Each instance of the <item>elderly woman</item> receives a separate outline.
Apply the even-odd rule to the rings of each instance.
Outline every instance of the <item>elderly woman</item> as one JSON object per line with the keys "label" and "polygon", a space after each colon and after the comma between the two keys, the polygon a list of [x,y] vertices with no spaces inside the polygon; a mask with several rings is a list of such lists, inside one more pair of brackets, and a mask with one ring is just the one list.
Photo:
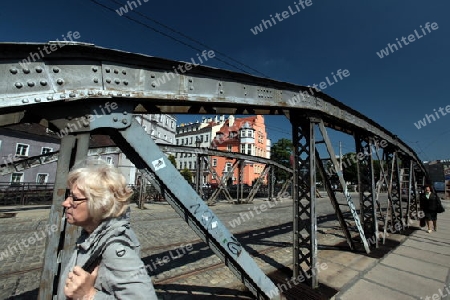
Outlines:
{"label": "elderly woman", "polygon": [[431,188],[428,184],[427,186],[426,184],[424,192],[420,197],[420,205],[425,214],[425,221],[426,219],[428,229],[427,232],[430,233],[432,232],[432,227],[435,232],[437,229],[437,211],[440,201],[437,195],[431,192]]}
{"label": "elderly woman", "polygon": [[76,168],[69,173],[67,182],[70,189],[68,196],[62,204],[65,208],[65,215],[67,222],[73,225],[82,227],[82,232],[76,244],[75,250],[67,266],[61,275],[58,290],[58,299],[157,299],[151,279],[147,273],[139,254],[140,245],[136,236],[130,226],[127,210],[129,197],[133,194],[131,190],[126,184],[124,176],[115,168],[100,160],[92,160],[86,162],[84,166]]}

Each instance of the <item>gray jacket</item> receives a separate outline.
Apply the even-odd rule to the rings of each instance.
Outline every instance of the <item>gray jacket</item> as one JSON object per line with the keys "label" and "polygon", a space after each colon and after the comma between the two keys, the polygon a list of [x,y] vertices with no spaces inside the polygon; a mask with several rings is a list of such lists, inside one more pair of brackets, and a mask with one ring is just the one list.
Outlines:
{"label": "gray jacket", "polygon": [[82,267],[86,262],[98,248],[106,246],[100,261],[98,275],[94,286],[98,291],[93,299],[135,299],[158,300],[150,278],[140,257],[140,244],[135,234],[131,228],[128,217],[124,213],[124,217],[105,220],[89,235],[83,230],[77,242],[75,251],[60,277],[58,288],[58,300],[65,300],[64,288],[65,282],[69,272],[74,266],[78,266]]}

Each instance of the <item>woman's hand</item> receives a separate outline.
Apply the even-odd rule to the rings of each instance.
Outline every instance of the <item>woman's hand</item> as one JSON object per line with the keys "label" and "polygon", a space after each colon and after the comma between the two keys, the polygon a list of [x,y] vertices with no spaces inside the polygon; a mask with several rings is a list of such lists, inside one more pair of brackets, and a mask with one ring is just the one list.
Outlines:
{"label": "woman's hand", "polygon": [[80,266],[75,266],[73,270],[69,272],[66,281],[64,291],[65,295],[70,299],[82,299],[84,300],[93,299],[96,292],[94,285],[96,279],[98,274],[98,266],[94,269],[92,273],[85,272]]}

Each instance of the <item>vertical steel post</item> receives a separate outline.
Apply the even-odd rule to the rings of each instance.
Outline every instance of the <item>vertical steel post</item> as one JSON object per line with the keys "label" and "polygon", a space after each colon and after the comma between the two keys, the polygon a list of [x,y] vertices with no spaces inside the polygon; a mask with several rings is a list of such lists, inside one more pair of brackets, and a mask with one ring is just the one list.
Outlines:
{"label": "vertical steel post", "polygon": [[76,136],[69,135],[62,138],[56,173],[57,174],[53,193],[53,201],[49,219],[49,228],[53,228],[57,227],[57,231],[47,237],[45,254],[38,299],[43,300],[48,300],[52,299],[53,295],[56,295],[60,272],[64,268],[73,252],[73,248],[80,232],[79,228],[66,223],[63,214],[64,210],[61,204],[65,200],[67,186],[66,181],[69,170],[74,161],[79,161],[87,156],[89,143],[90,134],[80,134]]}
{"label": "vertical steel post", "polygon": [[373,147],[371,139],[365,140],[360,134],[355,135],[356,153],[358,181],[358,188],[360,199],[360,216],[363,224],[366,237],[370,237],[371,244],[378,248],[378,242],[379,238],[378,229],[378,224],[376,214],[376,205],[374,196],[375,184],[372,149]]}
{"label": "vertical steel post", "polygon": [[[318,287],[318,278],[315,268],[317,261],[317,236],[316,238],[317,223],[315,205],[316,196],[315,185],[315,152],[314,125],[310,119],[304,119],[300,122],[297,120],[291,120],[293,127],[294,163],[293,169],[294,171],[294,192],[293,196],[294,202],[294,208],[293,241],[294,245],[293,254],[293,276],[297,277],[300,275],[306,278],[310,278],[310,283],[313,288]],[[302,264],[307,266],[307,270],[302,269]]]}

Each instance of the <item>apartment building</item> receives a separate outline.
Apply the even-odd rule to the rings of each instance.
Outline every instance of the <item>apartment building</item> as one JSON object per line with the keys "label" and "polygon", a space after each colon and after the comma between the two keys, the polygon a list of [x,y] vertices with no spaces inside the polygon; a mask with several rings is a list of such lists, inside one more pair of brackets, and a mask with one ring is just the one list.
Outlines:
{"label": "apartment building", "polygon": [[[214,148],[221,151],[236,152],[270,159],[270,140],[268,139],[263,116],[260,115],[234,119],[234,116],[230,116],[217,133],[215,139]],[[260,176],[264,169],[265,165],[253,162],[250,160],[244,162],[243,171],[243,184],[251,185]],[[235,160],[224,157],[212,157],[212,165],[216,170],[217,174],[222,177],[232,170]],[[232,185],[238,183],[239,170],[236,168],[226,185]],[[216,178],[210,178],[212,183],[218,183]],[[266,178],[263,183],[267,183]]]}
{"label": "apartment building", "polygon": [[[60,137],[54,132],[38,124],[18,124],[0,128],[0,153],[1,159],[0,164],[7,165],[17,161],[44,154],[50,152],[59,151],[60,145]],[[120,150],[108,136],[94,135],[90,141],[90,149],[87,156],[97,156],[114,165],[119,168],[129,184],[135,184],[139,175],[139,171]],[[135,119],[140,123],[149,135],[158,143],[175,144],[176,118],[170,115],[141,115],[135,115]],[[31,168],[3,175],[0,175],[0,182],[5,184],[36,183],[40,184],[51,183],[55,182],[56,172],[56,166],[57,162],[55,161]]]}
{"label": "apartment building", "polygon": [[[197,121],[192,123],[180,124],[176,129],[176,145],[201,148],[210,148],[217,131],[218,131],[225,122],[225,116],[216,116],[213,118],[203,118],[201,122]],[[196,179],[197,159],[197,155],[194,153],[180,153],[175,154],[178,170],[188,169],[191,172],[194,183]],[[201,185],[209,184],[209,172],[205,167],[200,181]],[[209,156],[207,159],[210,160]]]}

